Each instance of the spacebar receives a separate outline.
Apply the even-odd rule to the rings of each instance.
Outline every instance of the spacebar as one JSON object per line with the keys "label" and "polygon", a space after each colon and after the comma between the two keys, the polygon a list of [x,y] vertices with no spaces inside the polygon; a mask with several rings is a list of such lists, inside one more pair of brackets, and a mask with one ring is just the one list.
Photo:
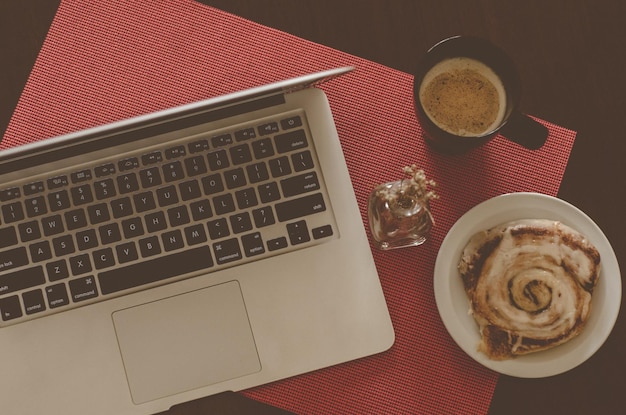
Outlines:
{"label": "spacebar", "polygon": [[211,267],[213,264],[209,246],[200,247],[135,264],[102,272],[98,276],[101,291],[103,295],[112,293],[168,279],[177,276]]}

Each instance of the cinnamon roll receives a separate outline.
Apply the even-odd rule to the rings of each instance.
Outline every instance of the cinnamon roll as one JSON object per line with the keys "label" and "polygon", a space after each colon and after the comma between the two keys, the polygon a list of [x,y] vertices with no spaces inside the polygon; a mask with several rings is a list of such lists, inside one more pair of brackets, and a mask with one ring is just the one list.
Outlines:
{"label": "cinnamon roll", "polygon": [[481,339],[478,349],[493,360],[502,360],[554,347],[575,337],[583,330],[591,311],[591,296],[599,277],[600,267],[600,255],[596,248],[579,232],[559,222],[547,220],[520,220],[501,225],[474,235],[464,249],[458,266],[470,304],[470,310],[479,327]]}

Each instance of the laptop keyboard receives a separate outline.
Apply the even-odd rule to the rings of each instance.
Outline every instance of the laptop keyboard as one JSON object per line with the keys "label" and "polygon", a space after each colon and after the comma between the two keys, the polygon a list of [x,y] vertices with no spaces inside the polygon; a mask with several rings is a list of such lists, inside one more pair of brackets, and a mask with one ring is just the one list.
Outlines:
{"label": "laptop keyboard", "polygon": [[308,133],[305,114],[299,111],[273,119],[261,119],[229,129],[188,137],[87,164],[54,172],[50,177],[37,176],[0,188],[0,324],[8,325],[70,309],[148,288],[318,244],[332,238],[336,231],[332,214],[327,207],[324,184],[317,165],[317,157]]}

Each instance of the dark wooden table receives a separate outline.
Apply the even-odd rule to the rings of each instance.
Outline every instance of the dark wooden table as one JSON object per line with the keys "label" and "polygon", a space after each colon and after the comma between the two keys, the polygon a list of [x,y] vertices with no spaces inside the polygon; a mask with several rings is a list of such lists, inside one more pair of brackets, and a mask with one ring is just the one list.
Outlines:
{"label": "dark wooden table", "polygon": [[[583,210],[602,228],[612,244],[622,268],[626,261],[626,172],[626,53],[623,46],[626,39],[626,3],[621,1],[563,0],[527,0],[520,2],[493,0],[299,0],[201,0],[206,3],[249,19],[334,48],[407,72],[412,71],[420,54],[439,40],[454,34],[477,35],[491,40],[507,50],[518,66],[524,83],[524,93],[521,105],[523,111],[579,132],[558,196]],[[626,406],[626,325],[623,308],[613,332],[601,349],[584,364],[564,374],[544,379],[522,379],[500,376],[489,414],[622,414]],[[0,8],[0,131],[4,132],[32,67],[58,5],[59,0],[1,0]],[[191,405],[183,413],[194,415],[213,413],[260,413],[261,409],[234,394]]]}

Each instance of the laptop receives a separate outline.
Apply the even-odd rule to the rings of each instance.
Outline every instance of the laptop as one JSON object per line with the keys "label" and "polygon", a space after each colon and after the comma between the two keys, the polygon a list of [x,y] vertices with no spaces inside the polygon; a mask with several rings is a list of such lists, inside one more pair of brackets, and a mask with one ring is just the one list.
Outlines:
{"label": "laptop", "polygon": [[2,412],[16,414],[153,414],[184,402],[226,391],[237,391],[381,352],[393,345],[394,332],[326,95],[315,85],[354,69],[337,68],[190,104],[6,150],[0,153],[0,349],[4,357],[0,380]]}

